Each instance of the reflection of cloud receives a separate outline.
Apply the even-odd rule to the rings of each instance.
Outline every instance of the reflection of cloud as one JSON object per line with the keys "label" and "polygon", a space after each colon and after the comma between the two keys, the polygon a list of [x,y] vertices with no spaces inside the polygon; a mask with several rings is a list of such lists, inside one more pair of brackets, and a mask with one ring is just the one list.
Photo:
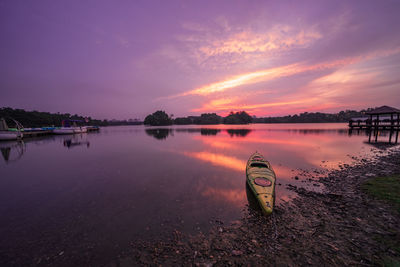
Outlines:
{"label": "reflection of cloud", "polygon": [[255,137],[245,137],[247,138],[239,139],[229,139],[229,142],[237,142],[252,143],[267,144],[271,144],[288,145],[301,147],[308,146],[314,146],[315,144],[306,143],[302,139],[301,143],[300,141],[291,140],[283,138],[284,139],[275,139],[268,137],[259,138]]}
{"label": "reflection of cloud", "polygon": [[221,154],[217,154],[208,152],[183,152],[184,155],[201,160],[207,162],[209,162],[215,165],[221,166],[237,171],[244,172],[246,164],[246,161],[241,160],[234,157],[226,156]]}
{"label": "reflection of cloud", "polygon": [[212,198],[217,201],[220,202],[224,201],[228,201],[237,206],[242,206],[246,201],[245,192],[244,194],[244,189],[219,189],[211,187],[207,187],[204,191],[201,192],[202,195],[206,197]]}
{"label": "reflection of cloud", "polygon": [[274,165],[276,166],[272,166],[274,170],[276,175],[276,180],[278,184],[280,180],[282,180],[289,181],[293,174],[293,173],[289,167],[285,167],[281,165]]}
{"label": "reflection of cloud", "polygon": [[195,138],[200,140],[205,144],[216,148],[228,149],[232,150],[234,149],[238,149],[238,146],[235,145],[227,141],[216,140],[212,139],[208,139],[200,137],[198,138],[197,137]]}

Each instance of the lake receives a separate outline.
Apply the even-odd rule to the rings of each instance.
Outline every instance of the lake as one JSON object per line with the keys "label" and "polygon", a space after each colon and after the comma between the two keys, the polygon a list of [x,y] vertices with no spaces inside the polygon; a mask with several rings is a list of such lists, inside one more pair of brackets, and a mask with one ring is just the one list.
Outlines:
{"label": "lake", "polygon": [[245,165],[250,155],[256,151],[260,152],[270,161],[277,175],[276,200],[278,205],[291,200],[296,194],[287,188],[287,184],[306,187],[311,190],[323,190],[319,184],[305,182],[310,175],[316,178],[328,169],[337,168],[341,164],[351,164],[358,157],[372,155],[373,146],[367,143],[368,139],[365,132],[349,132],[346,124],[255,124],[230,126],[226,125],[155,127],[134,126],[104,127],[100,132],[69,136],[50,136],[28,139],[23,142],[2,142],[0,161],[0,256],[2,265],[16,263],[40,262],[43,257],[61,257],[67,255],[84,255],[107,261],[136,240],[162,239],[175,230],[191,234],[206,232],[215,221],[228,223],[241,218],[248,211],[245,182]]}

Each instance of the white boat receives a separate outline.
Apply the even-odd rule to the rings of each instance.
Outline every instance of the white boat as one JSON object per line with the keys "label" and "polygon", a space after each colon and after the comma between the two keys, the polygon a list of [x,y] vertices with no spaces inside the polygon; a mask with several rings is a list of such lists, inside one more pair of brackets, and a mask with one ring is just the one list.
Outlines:
{"label": "white boat", "polygon": [[53,133],[56,134],[70,134],[85,133],[87,132],[87,128],[84,126],[77,126],[76,122],[82,122],[78,120],[63,120],[62,123],[62,127],[57,128],[53,130]]}
{"label": "white boat", "polygon": [[24,136],[23,135],[21,131],[22,125],[17,121],[11,118],[16,124],[18,130],[17,131],[13,131],[9,130],[8,126],[4,118],[1,118],[0,121],[0,140],[15,140],[20,139]]}
{"label": "white boat", "polygon": [[53,130],[53,133],[56,134],[61,134],[59,135],[66,134],[72,134],[76,133],[75,131],[75,127],[59,127],[61,128],[57,128]]}
{"label": "white boat", "polygon": [[24,136],[23,135],[21,132],[15,131],[0,131],[0,140],[15,140],[20,139]]}
{"label": "white boat", "polygon": [[73,127],[76,134],[77,133],[86,133],[87,132],[87,128],[83,126],[81,127]]}

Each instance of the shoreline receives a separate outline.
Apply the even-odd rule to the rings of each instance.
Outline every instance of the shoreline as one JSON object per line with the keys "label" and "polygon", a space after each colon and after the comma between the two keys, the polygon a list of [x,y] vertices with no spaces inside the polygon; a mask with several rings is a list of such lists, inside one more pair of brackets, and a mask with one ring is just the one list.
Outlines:
{"label": "shoreline", "polygon": [[347,165],[339,170],[332,170],[325,176],[319,178],[318,182],[324,185],[324,191],[320,193],[293,186],[289,188],[299,194],[292,201],[276,206],[272,216],[266,217],[249,207],[249,213],[243,218],[226,225],[219,221],[207,234],[187,235],[175,231],[169,240],[156,242],[133,242],[130,248],[117,259],[104,266],[163,265],[207,266],[246,265],[287,265],[291,266],[298,265],[377,265],[388,257],[399,260],[400,254],[391,248],[389,240],[400,240],[400,214],[385,202],[374,199],[361,190],[361,184],[369,179],[380,176],[387,176],[400,173],[400,149],[396,148],[383,155],[379,152],[370,159],[361,158],[352,166]]}

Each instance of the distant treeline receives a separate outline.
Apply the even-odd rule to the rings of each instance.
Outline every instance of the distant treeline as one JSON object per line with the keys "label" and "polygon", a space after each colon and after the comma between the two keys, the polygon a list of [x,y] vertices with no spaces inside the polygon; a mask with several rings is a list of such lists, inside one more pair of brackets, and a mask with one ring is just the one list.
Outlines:
{"label": "distant treeline", "polygon": [[[348,122],[351,118],[364,116],[365,113],[372,110],[372,108],[359,111],[351,110],[341,111],[335,114],[323,113],[318,112],[314,113],[305,112],[298,115],[291,115],[280,117],[259,117],[251,116],[245,111],[236,112],[231,112],[228,116],[224,117],[220,116],[215,113],[204,113],[198,116],[179,117],[175,118],[164,111],[159,110],[145,117],[144,124],[155,126],[170,125],[174,124],[179,125],[185,125],[194,124],[201,125],[224,124],[237,124],[260,123],[318,123],[341,122]],[[17,120],[25,127],[60,126],[63,120],[83,120],[85,125],[109,126],[116,125],[138,125],[143,123],[137,119],[123,120],[100,120],[82,116],[76,114],[72,115],[68,113],[54,113],[34,111],[26,111],[22,109],[13,109],[8,107],[0,108],[0,118],[4,117],[12,128],[13,124],[10,118]]]}
{"label": "distant treeline", "polygon": [[352,118],[364,116],[367,111],[371,111],[373,108],[368,108],[367,110],[363,110],[359,111],[351,110],[341,111],[338,113],[331,114],[327,113],[322,113],[318,112],[314,113],[305,112],[298,115],[291,115],[280,117],[271,117],[257,118],[253,118],[253,123],[325,123],[344,122],[348,122]]}
{"label": "distant treeline", "polygon": [[10,128],[16,125],[12,122],[11,118],[16,120],[21,123],[25,127],[36,127],[57,126],[61,126],[62,120],[78,120],[83,121],[82,124],[89,125],[105,126],[116,125],[131,125],[144,124],[137,120],[99,120],[88,117],[81,116],[76,114],[72,115],[68,113],[54,113],[34,111],[26,111],[22,109],[14,109],[7,107],[3,108],[0,108],[0,118],[5,118]]}
{"label": "distant treeline", "polygon": [[172,115],[170,116],[164,111],[157,111],[147,116],[144,121],[144,124],[153,126],[170,125],[174,124],[179,125],[183,125],[196,124],[200,125],[219,124],[237,124],[260,123],[323,123],[344,122],[348,122],[351,118],[363,116],[368,111],[373,109],[369,108],[366,110],[357,111],[353,110],[348,110],[333,114],[323,113],[318,112],[314,113],[305,112],[298,115],[291,115],[280,117],[259,117],[251,116],[244,111],[236,112],[237,113],[231,112],[227,117],[222,117],[214,113],[205,113],[198,116],[179,117],[174,119]]}
{"label": "distant treeline", "polygon": [[214,113],[204,113],[199,116],[179,117],[174,119],[170,116],[164,111],[159,110],[147,116],[144,121],[145,125],[157,126],[166,125],[173,125],[171,124],[182,125],[197,124],[199,125],[222,124],[247,124],[252,122],[253,118],[249,114],[244,111],[236,112],[237,113],[231,112],[227,117],[222,117]]}

